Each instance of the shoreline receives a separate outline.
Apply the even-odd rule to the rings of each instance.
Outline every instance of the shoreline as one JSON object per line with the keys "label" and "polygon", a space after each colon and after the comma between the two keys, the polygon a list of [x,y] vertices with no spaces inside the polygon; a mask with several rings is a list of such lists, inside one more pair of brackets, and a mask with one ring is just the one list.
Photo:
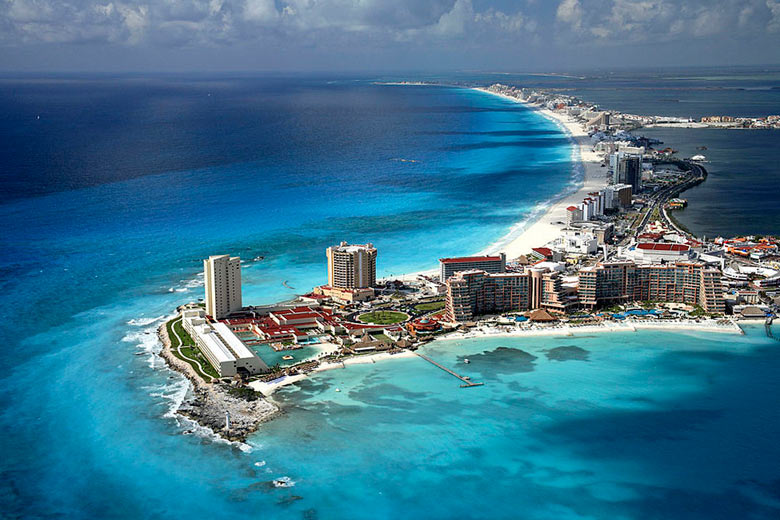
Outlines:
{"label": "shoreline", "polygon": [[[601,167],[602,159],[600,155],[592,150],[590,138],[581,125],[568,117],[510,96],[491,91],[484,87],[452,87],[471,90],[498,97],[527,107],[554,124],[571,142],[572,179],[555,197],[538,203],[534,209],[525,219],[515,222],[503,236],[480,250],[469,254],[478,255],[500,252],[506,253],[507,259],[512,259],[530,253],[534,247],[541,247],[560,236],[566,221],[566,208],[580,203],[591,192],[598,191],[607,185],[607,170]],[[414,280],[420,275],[429,276],[437,274],[440,269],[432,268],[381,279]],[[398,83],[399,86],[409,85],[405,83]]]}
{"label": "shoreline", "polygon": [[[171,369],[184,374],[190,382],[194,397],[189,396],[175,412],[205,426],[224,439],[243,441],[263,423],[283,413],[283,408],[270,397],[279,389],[295,384],[319,372],[345,368],[349,365],[372,364],[389,359],[403,359],[418,356],[415,352],[408,350],[394,353],[382,352],[348,357],[342,360],[322,363],[306,372],[283,376],[270,382],[252,381],[247,386],[262,395],[255,401],[245,401],[234,398],[218,385],[203,382],[188,364],[178,359],[171,351],[164,322],[158,334],[164,345],[161,354]],[[580,203],[589,193],[600,190],[609,184],[601,155],[593,151],[590,138],[582,125],[569,117],[507,95],[491,91],[484,87],[460,87],[495,96],[514,103],[522,104],[554,124],[571,142],[571,179],[555,197],[538,203],[525,219],[513,224],[503,236],[474,255],[502,251],[509,260],[528,253],[535,247],[540,247],[561,236],[567,219],[566,208]],[[745,333],[735,320],[711,320],[707,319],[666,322],[638,321],[610,322],[585,325],[557,325],[541,327],[493,326],[465,332],[452,332],[435,338],[432,342],[500,337],[572,336],[579,334],[614,332],[636,332],[642,330],[688,331],[711,333]],[[226,404],[232,401],[243,403],[243,411],[247,417],[239,433],[224,430]],[[432,269],[399,275],[395,279],[413,279],[422,274],[428,275],[436,273],[439,269]],[[250,410],[257,402],[262,409]],[[231,427],[234,420],[231,408]]]}
{"label": "shoreline", "polygon": [[534,329],[506,330],[495,328],[490,328],[464,333],[454,332],[439,338],[435,341],[447,341],[496,337],[527,337],[550,336],[572,336],[579,334],[625,332],[636,332],[646,330],[684,331],[715,333],[730,333],[743,335],[744,331],[735,320],[728,320],[728,324],[718,323],[724,320],[683,320],[670,322],[634,321],[619,323],[608,323],[585,325],[567,325],[547,327],[542,327]]}
{"label": "shoreline", "polygon": [[[188,394],[173,412],[209,430],[215,435],[229,442],[245,442],[248,436],[257,430],[261,424],[274,418],[282,413],[282,409],[273,401],[265,398],[249,401],[231,396],[217,385],[203,381],[189,364],[175,356],[171,349],[172,344],[167,332],[167,320],[158,327],[158,338],[163,346],[158,355],[166,362],[167,368],[184,376],[189,382]],[[227,412],[230,417],[230,429],[225,429]]]}
{"label": "shoreline", "polygon": [[544,246],[548,242],[560,236],[562,228],[556,222],[566,223],[566,208],[580,203],[591,192],[598,191],[607,185],[606,170],[601,168],[602,160],[599,154],[593,151],[588,134],[580,124],[567,117],[507,95],[500,94],[481,87],[474,87],[473,90],[492,95],[527,107],[555,124],[568,137],[572,144],[573,181],[575,189],[563,190],[557,197],[539,204],[540,208],[523,221],[515,224],[512,228],[519,228],[519,234],[511,229],[506,235],[482,251],[504,251],[508,258],[514,258],[530,252],[532,248]]}
{"label": "shoreline", "polygon": [[411,351],[405,350],[394,354],[383,352],[350,357],[346,358],[342,361],[325,363],[319,365],[308,373],[285,376],[277,380],[270,382],[262,382],[258,381],[252,382],[247,385],[254,390],[261,393],[264,397],[269,397],[279,389],[296,383],[307,378],[313,374],[338,369],[344,369],[351,365],[373,364],[379,361],[391,359],[403,359],[417,356]]}
{"label": "shoreline", "polygon": [[[480,250],[470,254],[479,255],[500,252],[505,252],[509,260],[531,252],[533,247],[541,247],[560,236],[567,217],[566,208],[580,203],[590,193],[604,188],[608,183],[605,169],[601,167],[602,159],[600,155],[592,150],[589,136],[580,124],[568,117],[534,105],[513,97],[491,91],[484,87],[452,87],[471,90],[498,97],[527,107],[553,123],[571,142],[571,160],[573,169],[571,180],[555,197],[538,203],[532,212],[524,219],[514,223],[504,235]],[[438,268],[433,268],[383,278],[381,279],[415,280],[419,275],[430,276],[438,273]],[[400,82],[399,86],[409,85]]]}

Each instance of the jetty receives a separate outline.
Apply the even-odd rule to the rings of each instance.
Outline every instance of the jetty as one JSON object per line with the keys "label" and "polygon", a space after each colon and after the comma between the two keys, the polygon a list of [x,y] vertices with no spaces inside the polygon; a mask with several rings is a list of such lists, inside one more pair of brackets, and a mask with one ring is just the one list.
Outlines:
{"label": "jetty", "polygon": [[468,377],[462,376],[458,374],[452,370],[444,366],[425,355],[415,352],[417,356],[432,364],[442,370],[459,379],[464,383],[459,386],[462,388],[466,388],[471,387],[482,386],[484,383],[481,382],[477,383],[471,381]]}

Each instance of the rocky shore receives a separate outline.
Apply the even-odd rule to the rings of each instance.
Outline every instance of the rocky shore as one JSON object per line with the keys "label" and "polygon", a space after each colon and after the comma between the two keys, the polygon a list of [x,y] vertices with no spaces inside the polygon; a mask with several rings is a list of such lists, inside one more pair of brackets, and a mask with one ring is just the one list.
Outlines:
{"label": "rocky shore", "polygon": [[[194,371],[190,365],[174,355],[171,349],[171,343],[165,323],[158,328],[158,335],[163,345],[160,354],[170,368],[185,375],[192,385],[192,390],[176,412],[210,429],[225,440],[242,442],[264,422],[269,420],[280,413],[280,408],[260,395],[252,401],[229,395],[229,386],[221,383],[207,383]],[[229,415],[229,428],[226,428],[227,422],[227,415]]]}

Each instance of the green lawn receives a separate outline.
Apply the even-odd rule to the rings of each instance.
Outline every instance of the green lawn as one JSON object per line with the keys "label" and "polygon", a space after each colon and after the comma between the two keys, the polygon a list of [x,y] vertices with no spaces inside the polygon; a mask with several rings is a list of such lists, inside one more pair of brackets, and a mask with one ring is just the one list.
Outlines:
{"label": "green lawn", "polygon": [[[188,333],[183,328],[181,320],[176,321],[172,321],[167,322],[166,326],[171,343],[171,352],[177,357],[188,363],[206,382],[210,382],[212,378],[220,378],[217,372],[202,354]],[[181,355],[178,350],[179,344],[175,334],[173,334],[172,329],[182,338]],[[197,360],[203,368],[204,373],[199,369],[197,364],[192,360]]]}
{"label": "green lawn", "polygon": [[417,311],[424,312],[434,311],[442,309],[445,307],[445,301],[434,301],[436,302],[421,303],[414,306]]}
{"label": "green lawn", "polygon": [[405,313],[393,311],[379,310],[360,315],[358,319],[363,322],[366,323],[381,325],[386,325],[399,323],[405,321],[409,316]]}
{"label": "green lawn", "polygon": [[393,342],[391,338],[386,335],[382,333],[374,333],[370,335],[375,339],[384,343],[388,343],[388,344]]}

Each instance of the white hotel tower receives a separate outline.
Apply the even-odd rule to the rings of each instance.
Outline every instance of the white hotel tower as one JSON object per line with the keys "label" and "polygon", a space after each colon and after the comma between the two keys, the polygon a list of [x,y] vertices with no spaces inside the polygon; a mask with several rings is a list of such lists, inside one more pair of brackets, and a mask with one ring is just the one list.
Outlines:
{"label": "white hotel tower", "polygon": [[227,255],[216,255],[204,260],[205,297],[206,303],[206,314],[216,319],[221,319],[229,314],[242,308],[241,277],[240,258]]}

